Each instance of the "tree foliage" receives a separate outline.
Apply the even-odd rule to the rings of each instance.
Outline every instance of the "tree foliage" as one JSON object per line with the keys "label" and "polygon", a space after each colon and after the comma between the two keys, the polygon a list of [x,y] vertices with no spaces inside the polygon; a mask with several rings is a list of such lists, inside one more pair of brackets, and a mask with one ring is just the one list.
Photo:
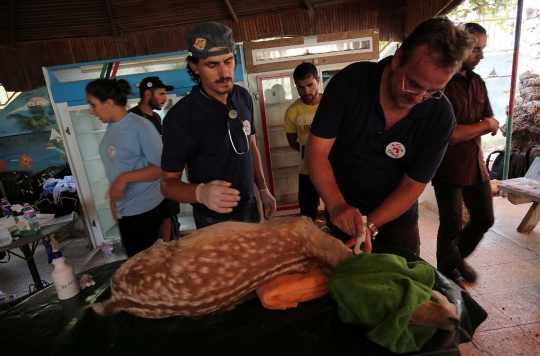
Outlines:
{"label": "tree foliage", "polygon": [[28,109],[30,116],[25,115],[17,113],[8,115],[8,119],[15,119],[20,130],[20,132],[24,132],[29,131],[33,133],[36,133],[44,131],[48,128],[56,126],[56,121],[50,120],[48,116],[45,112],[42,106],[37,105],[28,107]]}
{"label": "tree foliage", "polygon": [[466,0],[452,12],[447,15],[463,20],[478,19],[484,20],[489,19],[514,17],[516,12],[518,0]]}

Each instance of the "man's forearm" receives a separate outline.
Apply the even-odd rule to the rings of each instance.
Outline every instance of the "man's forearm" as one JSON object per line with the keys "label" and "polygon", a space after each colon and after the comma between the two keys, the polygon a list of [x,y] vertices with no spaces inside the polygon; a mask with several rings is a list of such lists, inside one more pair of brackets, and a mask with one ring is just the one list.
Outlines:
{"label": "man's forearm", "polygon": [[345,203],[345,200],[336,182],[331,165],[326,157],[315,157],[306,162],[306,167],[312,182],[322,199],[328,211],[331,211],[336,206]]}
{"label": "man's forearm", "polygon": [[189,184],[182,181],[178,178],[171,177],[167,178],[162,178],[161,183],[161,192],[163,196],[174,201],[181,203],[197,203],[196,193],[196,189],[199,184]]}
{"label": "man's forearm", "polygon": [[250,141],[250,149],[252,156],[253,161],[254,177],[255,183],[258,189],[261,190],[266,189],[267,187],[262,167],[262,162],[259,151],[256,144],[253,138]]}
{"label": "man's forearm", "polygon": [[489,132],[485,124],[484,125],[483,121],[477,123],[469,125],[456,125],[452,136],[450,142],[450,146],[461,142],[470,140],[485,134]]}
{"label": "man's forearm", "polygon": [[346,204],[345,200],[336,182],[333,169],[328,158],[335,139],[324,139],[313,135],[309,135],[305,150],[305,165],[311,180],[321,197],[328,211],[331,212],[337,206]]}
{"label": "man's forearm", "polygon": [[407,211],[417,200],[425,188],[426,184],[415,181],[406,175],[405,175],[397,188],[376,208],[369,215],[369,220],[379,227],[397,218]]}

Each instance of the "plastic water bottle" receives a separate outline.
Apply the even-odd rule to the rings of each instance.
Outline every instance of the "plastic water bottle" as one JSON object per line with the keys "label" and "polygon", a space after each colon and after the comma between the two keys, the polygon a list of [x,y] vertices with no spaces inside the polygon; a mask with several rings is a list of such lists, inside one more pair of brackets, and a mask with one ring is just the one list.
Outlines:
{"label": "plastic water bottle", "polygon": [[12,211],[11,206],[11,205],[6,198],[2,198],[0,202],[0,206],[3,214],[6,218],[10,216],[12,214],[15,222],[15,224],[13,227],[9,228],[10,233],[17,239],[20,237],[20,232],[18,226],[19,220],[16,212]]}
{"label": "plastic water bottle", "polygon": [[0,202],[0,204],[1,210],[4,216],[5,217],[9,217],[11,214],[11,206],[10,204],[6,198],[2,198]]}
{"label": "plastic water bottle", "polygon": [[28,222],[28,230],[39,230],[39,223],[34,210],[30,204],[26,203],[25,202],[23,210],[24,216]]}

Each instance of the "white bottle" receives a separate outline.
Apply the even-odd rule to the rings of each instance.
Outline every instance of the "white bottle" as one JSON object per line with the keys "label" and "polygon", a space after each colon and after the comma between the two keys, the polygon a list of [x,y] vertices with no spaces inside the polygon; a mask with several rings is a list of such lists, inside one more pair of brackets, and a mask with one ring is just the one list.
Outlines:
{"label": "white bottle", "polygon": [[60,257],[56,259],[53,259],[52,262],[54,264],[54,268],[51,274],[59,299],[63,300],[71,298],[78,294],[80,290],[77,280],[75,276],[73,267],[65,263],[65,257]]}
{"label": "white bottle", "polygon": [[367,217],[363,215],[362,217],[364,229],[363,235],[361,237],[357,238],[355,246],[353,250],[356,255],[363,253],[364,246],[366,238],[367,221]]}

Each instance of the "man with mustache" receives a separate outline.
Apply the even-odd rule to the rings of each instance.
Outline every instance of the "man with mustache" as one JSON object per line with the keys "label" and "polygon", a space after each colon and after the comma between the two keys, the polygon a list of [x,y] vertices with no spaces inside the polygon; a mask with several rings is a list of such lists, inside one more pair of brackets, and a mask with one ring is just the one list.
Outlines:
{"label": "man with mustache", "polygon": [[300,98],[295,101],[286,111],[284,121],[284,128],[290,147],[301,153],[301,170],[299,176],[299,183],[298,200],[301,214],[310,218],[315,221],[319,203],[319,195],[312,183],[305,167],[304,159],[305,147],[315,113],[322,98],[322,94],[318,93],[318,87],[320,80],[316,66],[311,63],[302,63],[296,67],[293,73],[293,78]]}
{"label": "man with mustache", "polygon": [[[140,98],[139,104],[128,111],[147,119],[155,126],[160,136],[163,134],[161,116],[153,110],[161,110],[167,101],[166,92],[173,90],[173,86],[165,85],[159,77],[145,77],[139,84]],[[162,213],[164,218],[161,225],[159,237],[165,241],[170,241],[171,237],[174,238],[179,237],[179,225],[177,216],[180,212],[180,207],[178,203],[167,198],[164,206],[166,209]]]}
{"label": "man with mustache", "polygon": [[[487,231],[494,224],[493,200],[488,171],[484,163],[481,141],[481,136],[490,133],[495,136],[500,125],[494,116],[487,93],[486,85],[479,75],[472,71],[484,57],[483,52],[487,42],[486,29],[475,23],[467,23],[463,27],[477,39],[472,53],[463,61],[460,71],[455,74],[447,85],[445,93],[452,104],[457,124],[444,158],[432,182],[437,200],[440,222],[437,238],[437,269],[457,282],[461,276],[468,282],[474,282],[477,277],[475,270],[464,261],[474,250]],[[462,205],[463,201],[470,214],[470,220],[463,228],[462,219]]]}
{"label": "man with mustache", "polygon": [[[276,202],[268,190],[263,173],[260,155],[255,140],[255,130],[253,118],[253,103],[249,92],[242,87],[234,84],[235,59],[235,46],[231,29],[217,22],[205,22],[196,26],[188,35],[188,48],[187,69],[193,81],[198,84],[167,113],[164,124],[161,191],[164,196],[179,202],[192,204],[195,223],[198,229],[227,220],[244,221],[258,223],[261,219],[257,206],[253,184],[257,186],[266,218],[272,218],[276,208]],[[182,171],[187,168],[189,183],[181,181]]]}
{"label": "man with mustache", "polygon": [[352,247],[364,231],[362,216],[368,217],[364,252],[371,252],[371,236],[415,253],[420,253],[420,240],[418,228],[418,198],[437,170],[453,132],[455,121],[451,105],[443,94],[446,85],[472,50],[474,42],[470,33],[458,28],[444,16],[425,20],[411,32],[392,56],[383,59],[377,63],[360,62],[349,65],[334,76],[327,87],[314,119],[306,147],[306,164],[310,177],[318,191],[330,216],[327,223],[332,233]]}

